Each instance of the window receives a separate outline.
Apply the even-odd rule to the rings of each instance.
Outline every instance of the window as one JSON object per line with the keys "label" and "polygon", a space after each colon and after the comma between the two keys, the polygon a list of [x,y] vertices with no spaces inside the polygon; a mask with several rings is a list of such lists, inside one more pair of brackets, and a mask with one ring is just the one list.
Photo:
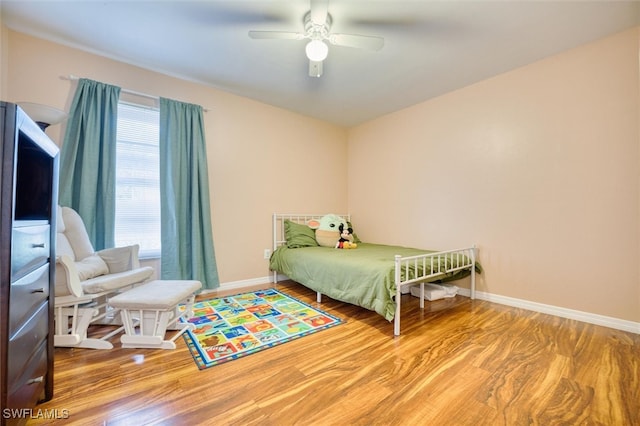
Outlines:
{"label": "window", "polygon": [[116,246],[140,244],[140,258],[159,257],[161,248],[160,220],[159,157],[159,111],[153,108],[120,102],[118,108],[117,140],[116,151],[116,201],[115,240]]}

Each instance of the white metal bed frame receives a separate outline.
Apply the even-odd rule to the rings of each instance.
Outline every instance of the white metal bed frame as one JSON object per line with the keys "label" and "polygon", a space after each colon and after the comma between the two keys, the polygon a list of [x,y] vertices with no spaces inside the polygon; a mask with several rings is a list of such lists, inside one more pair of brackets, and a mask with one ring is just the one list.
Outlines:
{"label": "white metal bed frame", "polygon": [[[474,245],[465,248],[428,253],[413,256],[403,257],[397,254],[394,259],[395,265],[394,277],[396,289],[396,308],[394,318],[394,336],[400,335],[401,293],[403,287],[411,285],[420,284],[420,308],[424,310],[424,284],[428,281],[452,272],[467,269],[471,269],[470,282],[470,298],[475,300],[475,282],[477,249]],[[321,218],[325,214],[282,214],[274,213],[272,217],[273,235],[273,251],[285,244],[284,221],[289,220],[296,223],[305,224],[310,220]],[[410,279],[402,279],[402,272],[405,271],[405,277],[409,277],[409,269],[423,273]],[[444,256],[450,259],[450,264],[443,268],[440,261]],[[351,221],[350,214],[342,214],[341,217],[347,221]],[[277,271],[273,271],[273,282],[277,284]],[[321,302],[321,293],[317,292],[317,303]],[[438,263],[434,264],[433,259]]]}

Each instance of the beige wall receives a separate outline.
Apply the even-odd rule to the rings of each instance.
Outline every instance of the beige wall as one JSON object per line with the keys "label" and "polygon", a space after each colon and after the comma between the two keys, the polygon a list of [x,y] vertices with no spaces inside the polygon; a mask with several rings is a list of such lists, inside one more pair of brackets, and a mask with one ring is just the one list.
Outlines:
{"label": "beige wall", "polygon": [[[345,211],[349,208],[359,235],[368,241],[436,248],[451,248],[478,243],[485,272],[479,281],[479,291],[640,322],[640,132],[638,30],[629,31],[570,51],[347,130],[254,101],[6,30],[2,27],[2,100],[39,102],[68,110],[75,85],[59,76],[72,74],[122,86],[128,89],[200,104],[211,111],[205,114],[213,209],[212,216],[217,261],[222,283],[266,277],[268,262],[262,259],[263,250],[271,245],[270,214],[275,211]],[[51,127],[47,133],[59,144],[64,126]]]}
{"label": "beige wall", "polygon": [[[271,214],[275,211],[345,211],[347,206],[346,132],[343,128],[207,87],[146,70],[8,30],[8,79],[10,83],[4,100],[37,102],[68,110],[76,85],[59,77],[71,74],[117,85],[123,88],[201,105],[210,110],[205,116],[214,239],[219,275],[222,283],[268,277],[268,261],[263,259],[263,250],[271,247]],[[62,139],[63,125],[48,128],[47,132],[58,144]]]}
{"label": "beige wall", "polygon": [[349,205],[359,236],[365,240],[443,249],[477,243],[485,273],[479,281],[479,291],[633,321],[640,321],[640,277],[639,268],[640,220],[639,187],[640,168],[638,28],[572,50],[361,125],[349,131]]}

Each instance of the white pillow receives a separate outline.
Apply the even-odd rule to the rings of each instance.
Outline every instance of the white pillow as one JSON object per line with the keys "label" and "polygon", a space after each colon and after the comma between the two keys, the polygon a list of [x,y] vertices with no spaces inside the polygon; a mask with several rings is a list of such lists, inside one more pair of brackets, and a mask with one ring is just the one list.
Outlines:
{"label": "white pillow", "polygon": [[80,281],[84,281],[98,276],[108,274],[109,270],[107,265],[98,255],[94,254],[94,255],[89,256],[80,261],[74,262],[77,268]]}

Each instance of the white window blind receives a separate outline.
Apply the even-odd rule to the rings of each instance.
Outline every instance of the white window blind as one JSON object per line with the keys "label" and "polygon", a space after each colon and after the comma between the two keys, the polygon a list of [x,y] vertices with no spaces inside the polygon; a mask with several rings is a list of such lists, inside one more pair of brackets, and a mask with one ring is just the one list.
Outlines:
{"label": "white window blind", "polygon": [[140,244],[140,258],[159,257],[161,248],[160,229],[159,151],[159,113],[157,109],[120,102],[118,108],[116,175],[116,213],[115,238],[116,246]]}

